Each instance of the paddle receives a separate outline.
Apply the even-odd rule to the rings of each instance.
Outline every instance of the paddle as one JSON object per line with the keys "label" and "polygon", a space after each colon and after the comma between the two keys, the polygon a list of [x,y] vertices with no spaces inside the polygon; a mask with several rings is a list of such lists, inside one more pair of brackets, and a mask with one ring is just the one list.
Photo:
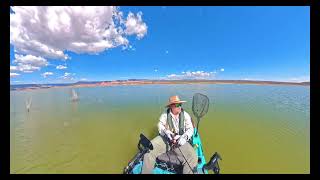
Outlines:
{"label": "paddle", "polygon": [[194,115],[197,119],[197,127],[195,136],[199,135],[198,134],[198,130],[200,119],[201,118],[208,112],[209,104],[209,98],[207,96],[200,93],[196,93],[195,95],[194,93],[192,105],[192,110]]}

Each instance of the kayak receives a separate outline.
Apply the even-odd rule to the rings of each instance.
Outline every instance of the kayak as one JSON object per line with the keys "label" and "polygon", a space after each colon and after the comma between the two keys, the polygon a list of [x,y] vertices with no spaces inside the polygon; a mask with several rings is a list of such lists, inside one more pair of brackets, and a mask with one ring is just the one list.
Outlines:
{"label": "kayak", "polygon": [[[200,136],[198,130],[200,119],[206,113],[208,109],[208,102],[206,107],[202,101],[209,101],[208,98],[204,95],[197,93],[194,97],[193,107],[193,111],[198,120],[197,128],[194,127],[194,132],[190,143],[194,149],[198,158],[198,162],[195,174],[208,174],[208,170],[212,170],[215,174],[219,174],[220,170],[218,161],[222,160],[220,155],[216,151],[207,163],[204,155],[203,148]],[[142,170],[143,162],[143,155],[153,149],[152,143],[142,134],[140,134],[140,139],[138,145],[139,152],[135,155],[133,159],[129,161],[128,165],[124,168],[123,173],[126,174],[141,174]],[[178,174],[182,173],[182,164],[177,163],[174,159],[178,159],[171,152],[172,158],[161,158],[165,156],[160,155],[160,156],[156,158],[156,162],[151,174]],[[201,97],[202,102],[197,104],[201,104],[202,106],[197,107],[195,102],[199,101]],[[201,114],[197,113],[197,108],[200,108],[199,112],[203,113]],[[170,152],[166,155],[166,153],[162,154],[167,156]]]}
{"label": "kayak", "polygon": [[[206,169],[203,173],[202,169],[203,165],[206,164],[205,156],[204,155],[201,140],[199,133],[197,134],[199,135],[195,136],[195,132],[192,138],[192,145],[197,155],[198,159],[197,171],[198,173],[202,173],[208,174],[208,172]],[[165,168],[165,166],[162,166],[156,162],[155,168],[153,170],[153,174],[174,174],[176,173],[174,169],[170,171],[169,168]],[[141,174],[142,166],[143,163],[142,160],[133,168],[132,173],[133,174]],[[195,127],[195,131],[196,133],[196,129]]]}

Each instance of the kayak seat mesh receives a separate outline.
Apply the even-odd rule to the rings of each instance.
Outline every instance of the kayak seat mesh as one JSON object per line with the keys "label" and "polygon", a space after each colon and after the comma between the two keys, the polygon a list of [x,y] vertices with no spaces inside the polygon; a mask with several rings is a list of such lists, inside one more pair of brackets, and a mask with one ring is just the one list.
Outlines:
{"label": "kayak seat mesh", "polygon": [[179,156],[173,151],[169,151],[167,152],[162,154],[156,158],[156,162],[157,164],[161,164],[165,163],[168,167],[172,167],[173,168],[177,171],[181,171],[183,166],[182,167],[183,157]]}

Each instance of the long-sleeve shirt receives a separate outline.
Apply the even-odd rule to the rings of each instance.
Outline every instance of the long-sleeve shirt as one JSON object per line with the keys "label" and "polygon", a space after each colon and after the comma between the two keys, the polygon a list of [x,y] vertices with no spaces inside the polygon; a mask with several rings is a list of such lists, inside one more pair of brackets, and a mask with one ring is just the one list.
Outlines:
{"label": "long-sleeve shirt", "polygon": [[[186,135],[188,140],[191,138],[194,132],[194,130],[190,115],[185,111],[184,112],[183,110],[185,119],[184,120],[184,134],[182,135]],[[158,128],[159,134],[163,136],[165,135],[165,131],[168,130],[169,130],[169,125],[167,125],[167,111],[164,111],[161,115],[159,119]],[[170,109],[170,113],[172,117],[172,120],[175,132],[179,132],[179,114],[176,116],[172,114],[171,110]]]}

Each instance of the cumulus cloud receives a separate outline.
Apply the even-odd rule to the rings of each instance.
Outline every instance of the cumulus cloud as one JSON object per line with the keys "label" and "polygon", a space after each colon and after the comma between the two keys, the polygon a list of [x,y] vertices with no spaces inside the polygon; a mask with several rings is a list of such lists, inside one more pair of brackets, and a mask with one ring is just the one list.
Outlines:
{"label": "cumulus cloud", "polygon": [[10,66],[10,71],[18,71],[18,67],[16,66]]}
{"label": "cumulus cloud", "polygon": [[40,68],[48,65],[48,64],[47,60],[41,57],[40,57],[29,55],[24,56],[24,55],[15,54],[15,60],[12,62],[18,66],[10,66],[10,71],[18,71],[28,73],[30,73],[36,70],[40,70]]}
{"label": "cumulus cloud", "polygon": [[176,80],[183,79],[211,79],[215,77],[214,73],[212,72],[196,71],[193,72],[189,71],[185,71],[187,72],[183,72],[180,74],[173,74],[167,75],[167,78],[170,79],[178,79]]}
{"label": "cumulus cloud", "polygon": [[21,74],[15,73],[11,73],[10,71],[10,77],[15,77],[20,75]]}
{"label": "cumulus cloud", "polygon": [[[166,76],[170,79],[178,77],[179,76],[175,74],[171,74]],[[181,75],[180,74],[180,76],[181,76]]]}
{"label": "cumulus cloud", "polygon": [[[78,53],[97,54],[106,50],[120,46],[128,46],[129,42],[127,36],[132,35],[136,35],[138,39],[143,38],[147,32],[147,25],[143,21],[141,12],[134,14],[130,12],[125,20],[123,14],[118,7],[107,6],[103,7],[98,7],[90,6],[86,7],[76,6],[69,7],[65,6],[52,6],[48,7],[42,6],[32,7],[16,6],[12,8],[13,13],[10,14],[10,42],[15,48],[15,53],[42,58],[67,60],[71,58],[64,52],[68,51]],[[25,63],[31,66],[42,67]]]}
{"label": "cumulus cloud", "polygon": [[71,73],[65,72],[63,76],[60,77],[63,78],[65,80],[74,80],[73,75],[74,77],[75,73]]}
{"label": "cumulus cloud", "polygon": [[64,78],[70,77],[71,73],[66,73],[68,72],[64,73],[63,79]]}
{"label": "cumulus cloud", "polygon": [[62,65],[58,65],[57,67],[56,65],[56,69],[61,69],[59,70],[66,69],[67,69],[67,67]]}
{"label": "cumulus cloud", "polygon": [[222,68],[219,70],[223,72],[224,70],[224,68]]}
{"label": "cumulus cloud", "polygon": [[19,71],[26,73],[31,73],[37,70],[40,70],[40,67],[29,65],[31,64],[19,64],[18,67]]}
{"label": "cumulus cloud", "polygon": [[52,72],[46,72],[41,75],[45,78],[50,75],[54,75],[53,74]]}
{"label": "cumulus cloud", "polygon": [[18,51],[29,54],[47,57],[57,59],[66,59],[69,57],[63,52],[66,50],[78,53],[98,53],[110,48],[122,45],[126,45],[129,43],[125,35],[135,35],[141,39],[147,32],[147,25],[143,22],[141,11],[136,15],[130,12],[125,22],[122,18],[122,14],[117,7],[108,6],[104,7],[96,7],[92,6],[84,7],[75,6],[69,7],[46,7],[42,6],[36,7],[26,7],[20,6],[11,8],[15,12],[10,15],[10,41]]}
{"label": "cumulus cloud", "polygon": [[28,55],[24,56],[24,55],[15,54],[15,60],[12,62],[19,64],[26,64],[38,67],[47,66],[48,64],[47,60],[41,57],[34,56],[32,55]]}
{"label": "cumulus cloud", "polygon": [[142,12],[137,13],[137,15],[132,14],[134,13],[129,12],[126,23],[125,24],[126,27],[125,32],[128,35],[136,34],[138,38],[139,39],[143,38],[147,32],[147,25],[143,22],[142,17]]}

